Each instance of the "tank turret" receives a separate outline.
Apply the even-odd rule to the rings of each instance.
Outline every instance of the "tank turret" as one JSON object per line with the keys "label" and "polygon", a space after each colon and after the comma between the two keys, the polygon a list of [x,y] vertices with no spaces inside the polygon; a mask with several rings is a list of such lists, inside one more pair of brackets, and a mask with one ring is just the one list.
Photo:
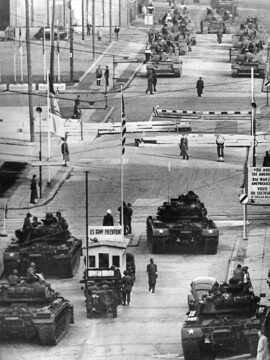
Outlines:
{"label": "tank turret", "polygon": [[38,281],[31,284],[22,281],[14,286],[7,283],[0,284],[0,339],[19,338],[24,338],[29,339],[34,337],[38,337],[41,343],[45,345],[56,345],[61,339],[67,331],[70,323],[74,323],[73,308],[72,304],[58,293],[53,290],[48,283]]}

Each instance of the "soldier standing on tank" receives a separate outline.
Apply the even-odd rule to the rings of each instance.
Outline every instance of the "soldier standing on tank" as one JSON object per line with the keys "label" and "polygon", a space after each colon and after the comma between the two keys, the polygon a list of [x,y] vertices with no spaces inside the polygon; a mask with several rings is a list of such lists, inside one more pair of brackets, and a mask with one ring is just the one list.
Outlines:
{"label": "soldier standing on tank", "polygon": [[32,231],[33,225],[32,227],[31,220],[32,215],[31,213],[27,213],[26,217],[25,217],[23,226],[23,230],[25,234],[25,242],[27,242],[29,241],[31,237]]}
{"label": "soldier standing on tank", "polygon": [[236,269],[234,270],[233,277],[235,281],[239,284],[243,284],[244,280],[244,274],[241,264],[238,264]]}
{"label": "soldier standing on tank", "polygon": [[124,307],[126,305],[128,306],[130,302],[130,294],[132,290],[133,284],[133,280],[131,276],[127,274],[129,273],[125,270],[124,273],[124,275],[122,279],[122,291],[123,303]]}
{"label": "soldier standing on tank", "polygon": [[149,289],[149,293],[152,289],[152,293],[155,293],[156,280],[158,276],[157,267],[157,266],[158,265],[154,264],[154,260],[152,257],[150,260],[150,264],[147,265],[147,270],[146,270],[148,277]]}
{"label": "soldier standing on tank", "polygon": [[56,212],[56,215],[58,223],[57,227],[62,229],[63,230],[67,230],[69,226],[67,220],[62,216],[61,212],[57,211],[59,212]]}
{"label": "soldier standing on tank", "polygon": [[11,272],[13,273],[8,276],[8,281],[11,286],[13,286],[19,284],[21,281],[20,277],[18,275],[18,271],[19,270],[15,269]]}

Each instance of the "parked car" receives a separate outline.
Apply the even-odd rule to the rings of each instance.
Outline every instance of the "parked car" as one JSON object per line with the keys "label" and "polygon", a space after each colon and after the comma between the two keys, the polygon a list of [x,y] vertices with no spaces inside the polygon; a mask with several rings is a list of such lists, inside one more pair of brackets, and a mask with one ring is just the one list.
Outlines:
{"label": "parked car", "polygon": [[206,277],[198,277],[192,280],[191,284],[190,285],[190,293],[188,296],[188,302],[189,310],[194,310],[195,306],[196,303],[199,302],[203,295],[208,294],[209,292],[212,288],[215,283],[218,283],[216,279],[214,277],[210,277],[204,276]]}
{"label": "parked car", "polygon": [[[64,26],[59,26],[58,29],[59,34],[59,38],[60,40],[64,40],[68,38],[68,33]],[[38,31],[34,36],[33,39],[38,40],[42,40],[44,37],[44,27],[41,27]],[[50,40],[50,27],[45,27],[45,38],[46,40]],[[57,28],[55,25],[54,30],[54,40],[58,39],[57,38]]]}

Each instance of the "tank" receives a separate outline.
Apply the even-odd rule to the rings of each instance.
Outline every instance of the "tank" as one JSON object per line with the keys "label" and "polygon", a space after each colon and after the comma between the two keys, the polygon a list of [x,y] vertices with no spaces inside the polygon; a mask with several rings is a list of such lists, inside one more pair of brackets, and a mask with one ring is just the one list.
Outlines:
{"label": "tank", "polygon": [[29,240],[26,240],[26,235],[24,231],[20,230],[15,230],[16,241],[12,242],[4,251],[3,255],[4,269],[5,274],[7,277],[11,273],[13,269],[18,269],[20,274],[24,275],[31,262],[35,262],[38,272],[42,273],[46,276],[56,276],[62,278],[69,278],[74,276],[79,267],[82,245],[82,241],[71,235],[68,230],[63,230],[58,228],[56,223],[49,224],[45,222],[45,223],[37,227],[32,229],[31,235]]}
{"label": "tank", "polygon": [[231,64],[231,73],[232,77],[245,76],[251,76],[251,70],[253,67],[254,71],[254,76],[257,76],[261,78],[265,78],[267,68],[267,64],[265,62],[261,61],[251,61],[247,62],[240,59],[242,58],[238,57],[235,61],[235,62]]}
{"label": "tank", "polygon": [[49,283],[41,282],[37,282],[30,284],[23,282],[12,286],[7,283],[0,283],[0,339],[16,339],[14,338],[30,339],[37,337],[42,345],[56,345],[66,333],[68,330],[70,323],[74,323],[73,306],[70,302],[62,297],[50,287]]}
{"label": "tank", "polygon": [[230,27],[231,23],[230,19],[224,19],[224,17],[216,11],[213,10],[209,8],[207,8],[206,13],[204,17],[201,21],[200,23],[201,31],[202,34],[212,33],[216,34],[218,31],[222,31],[222,33],[230,33]]}
{"label": "tank", "polygon": [[[152,61],[147,63],[146,70],[149,71],[154,68],[155,72],[157,76],[168,76],[181,77],[182,73],[182,69],[183,63],[181,59],[178,56],[170,55],[165,58],[155,55],[152,56]],[[186,47],[186,43],[184,43],[185,49]]]}
{"label": "tank", "polygon": [[177,198],[169,200],[171,202],[165,202],[158,208],[156,216],[148,216],[146,223],[147,239],[147,243],[149,250],[153,253],[162,253],[170,250],[174,252],[178,250],[183,251],[190,251],[196,253],[216,254],[217,250],[219,235],[219,231],[213,221],[207,218],[207,211],[197,195],[193,191],[189,191],[186,195],[181,195]]}
{"label": "tank", "polygon": [[210,6],[218,12],[225,20],[230,20],[232,23],[235,18],[237,15],[238,17],[237,3],[233,0],[211,0],[210,2]]}
{"label": "tank", "polygon": [[245,286],[223,284],[206,294],[195,304],[195,308],[187,313],[187,318],[184,323],[181,331],[183,352],[185,360],[196,360],[200,359],[202,355],[208,355],[208,358],[214,359],[216,354],[222,354],[229,353],[234,355],[249,352],[252,356],[256,355],[258,339],[257,331],[261,329],[265,330],[269,339],[269,307],[264,305],[260,305],[260,298],[254,295],[252,289]]}

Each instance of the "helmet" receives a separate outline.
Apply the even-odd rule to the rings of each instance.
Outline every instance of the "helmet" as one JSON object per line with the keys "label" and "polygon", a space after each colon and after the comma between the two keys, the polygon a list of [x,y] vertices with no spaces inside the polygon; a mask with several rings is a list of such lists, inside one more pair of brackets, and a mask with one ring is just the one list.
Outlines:
{"label": "helmet", "polygon": [[15,268],[12,272],[13,275],[18,275],[18,270],[16,269]]}
{"label": "helmet", "polygon": [[30,265],[30,267],[36,267],[36,264],[33,262],[31,262]]}

